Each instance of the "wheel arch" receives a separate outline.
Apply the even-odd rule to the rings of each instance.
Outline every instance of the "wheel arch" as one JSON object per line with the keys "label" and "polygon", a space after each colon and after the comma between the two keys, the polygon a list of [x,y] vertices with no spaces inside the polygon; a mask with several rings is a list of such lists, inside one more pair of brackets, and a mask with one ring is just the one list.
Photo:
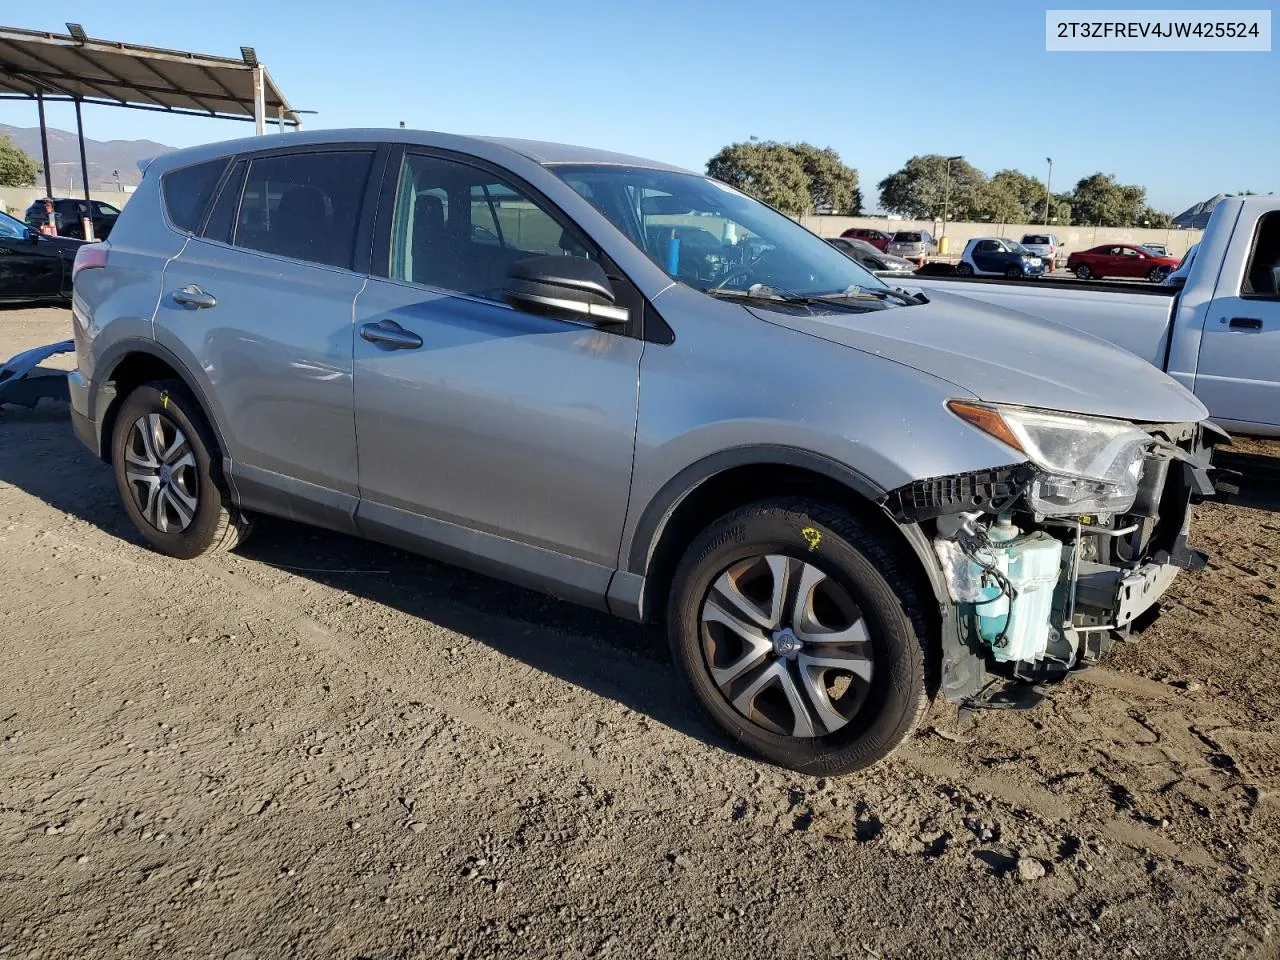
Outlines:
{"label": "wheel arch", "polygon": [[735,448],[710,455],[686,467],[663,485],[642,511],[623,560],[623,573],[643,580],[644,588],[638,599],[640,618],[647,619],[665,603],[671,576],[685,549],[695,536],[711,522],[735,508],[770,496],[804,495],[845,506],[887,533],[889,541],[911,552],[922,576],[929,581],[930,591],[945,597],[945,585],[926,562],[933,554],[919,528],[899,525],[879,506],[887,492],[860,472],[822,455],[797,448],[771,445]]}
{"label": "wheel arch", "polygon": [[94,379],[100,384],[94,409],[101,407],[101,415],[95,417],[99,424],[99,457],[109,464],[111,457],[111,439],[117,415],[124,400],[133,389],[145,383],[166,379],[176,379],[183,383],[199,405],[215,436],[221,456],[226,456],[227,447],[221,428],[205,393],[178,357],[165,347],[153,341],[140,338],[130,338],[116,343],[100,358],[96,366],[106,374]]}
{"label": "wheel arch", "polygon": [[688,545],[708,524],[741,505],[776,496],[803,495],[845,507],[883,534],[887,548],[894,551],[915,580],[941,661],[931,667],[931,687],[938,683],[948,700],[957,701],[974,694],[982,687],[983,665],[962,639],[957,613],[928,536],[918,525],[898,523],[882,505],[887,492],[859,472],[819,454],[795,448],[766,446],[741,448],[720,452],[690,465],[666,483],[643,510],[619,572],[610,587],[609,606],[614,613],[644,622],[664,615],[673,574]]}

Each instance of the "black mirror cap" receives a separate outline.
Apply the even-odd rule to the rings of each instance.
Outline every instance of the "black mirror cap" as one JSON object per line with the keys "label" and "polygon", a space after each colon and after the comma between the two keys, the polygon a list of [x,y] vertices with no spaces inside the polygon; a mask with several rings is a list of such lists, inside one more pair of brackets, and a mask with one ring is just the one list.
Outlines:
{"label": "black mirror cap", "polygon": [[624,308],[616,307],[613,289],[602,267],[598,262],[578,257],[553,255],[527,258],[512,263],[508,269],[504,300],[515,309],[536,315],[582,319],[602,325],[627,323],[630,313]]}

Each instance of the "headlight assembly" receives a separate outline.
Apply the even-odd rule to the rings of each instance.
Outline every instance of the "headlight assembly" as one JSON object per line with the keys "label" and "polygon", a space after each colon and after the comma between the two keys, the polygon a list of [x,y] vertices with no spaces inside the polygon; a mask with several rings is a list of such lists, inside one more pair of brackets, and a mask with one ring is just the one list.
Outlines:
{"label": "headlight assembly", "polygon": [[1040,470],[1027,495],[1032,510],[1047,515],[1122,513],[1134,505],[1145,451],[1153,437],[1127,422],[1030,408],[955,400],[946,404],[952,413],[976,428],[1024,454]]}

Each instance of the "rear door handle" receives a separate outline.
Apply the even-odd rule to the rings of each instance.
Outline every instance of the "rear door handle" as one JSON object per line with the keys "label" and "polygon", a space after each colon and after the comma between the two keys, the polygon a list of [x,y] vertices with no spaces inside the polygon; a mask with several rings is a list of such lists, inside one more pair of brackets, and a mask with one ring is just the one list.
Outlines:
{"label": "rear door handle", "polygon": [[189,284],[173,292],[172,299],[179,304],[196,309],[202,309],[214,307],[217,301],[213,295],[204,291],[198,286],[194,284]]}
{"label": "rear door handle", "polygon": [[1233,329],[1248,330],[1261,330],[1263,326],[1262,320],[1258,318],[1246,317],[1235,317],[1230,319],[1229,323],[1229,327]]}
{"label": "rear door handle", "polygon": [[390,349],[416,349],[421,347],[423,342],[420,336],[404,329],[394,321],[387,319],[373,323],[364,324],[360,330],[360,334],[363,339],[378,346]]}

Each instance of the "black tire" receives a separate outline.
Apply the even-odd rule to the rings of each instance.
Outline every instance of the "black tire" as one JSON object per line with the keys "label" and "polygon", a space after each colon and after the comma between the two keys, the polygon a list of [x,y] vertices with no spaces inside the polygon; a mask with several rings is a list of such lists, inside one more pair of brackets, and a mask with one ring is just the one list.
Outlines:
{"label": "black tire", "polygon": [[[181,381],[169,380],[141,385],[126,396],[116,417],[111,442],[111,461],[121,499],[132,522],[149,544],[160,552],[183,559],[236,548],[250,532],[251,521],[233,505],[222,473],[221,458],[215,437],[199,405]],[[178,467],[154,483],[130,480],[128,476],[158,475],[164,467],[139,466],[139,457],[154,459],[139,431],[139,421],[158,422],[163,446],[173,441]],[[167,485],[184,493],[183,504],[192,499],[196,503],[184,525],[177,497],[170,494],[167,507],[162,501],[157,511],[148,494],[151,488],[162,489]],[[149,508],[165,529],[145,515]],[[180,446],[175,428],[181,432],[187,446]],[[128,451],[135,457],[132,464],[125,459]],[[152,492],[150,496],[158,499],[161,494]]]}
{"label": "black tire", "polygon": [[[846,511],[809,499],[782,498],[750,504],[715,521],[692,542],[674,575],[668,605],[668,633],[674,661],[706,714],[727,736],[773,763],[815,776],[842,774],[865,768],[884,758],[909,736],[927,710],[937,686],[938,656],[915,584],[899,556],[873,528]],[[724,594],[711,592],[753,557],[777,556],[812,567],[857,607],[853,621],[863,621],[872,664],[869,679],[856,683],[850,676],[846,690],[852,709],[843,726],[830,730],[815,721],[813,736],[785,735],[756,705],[761,696],[772,695],[775,703],[787,701],[780,686],[765,686],[749,706],[762,717],[755,720],[734,706],[729,697],[741,689],[722,690],[711,672],[724,627],[703,619],[709,603],[719,603]],[[754,680],[787,656],[777,651],[778,634],[774,634],[773,649],[731,682],[754,687]],[[802,680],[792,682],[812,718],[821,716]],[[781,664],[781,670],[806,670],[802,656]],[[792,585],[785,605],[794,605],[798,588]],[[827,692],[827,672],[818,681]],[[804,606],[816,613],[813,599]],[[833,649],[806,642],[803,646]]]}
{"label": "black tire", "polygon": [[1078,279],[1089,280],[1094,276],[1093,272],[1089,266],[1084,264],[1081,264],[1075,268],[1075,273]]}
{"label": "black tire", "polygon": [[967,277],[973,276],[974,272],[974,268],[969,263],[961,261],[956,267],[956,273],[958,276]]}
{"label": "black tire", "polygon": [[1005,271],[1005,278],[1012,280],[1021,280],[1023,275],[1021,269],[1014,266],[1010,266]]}
{"label": "black tire", "polygon": [[1148,272],[1146,278],[1149,282],[1158,283],[1162,283],[1167,273],[1166,268],[1154,267]]}

